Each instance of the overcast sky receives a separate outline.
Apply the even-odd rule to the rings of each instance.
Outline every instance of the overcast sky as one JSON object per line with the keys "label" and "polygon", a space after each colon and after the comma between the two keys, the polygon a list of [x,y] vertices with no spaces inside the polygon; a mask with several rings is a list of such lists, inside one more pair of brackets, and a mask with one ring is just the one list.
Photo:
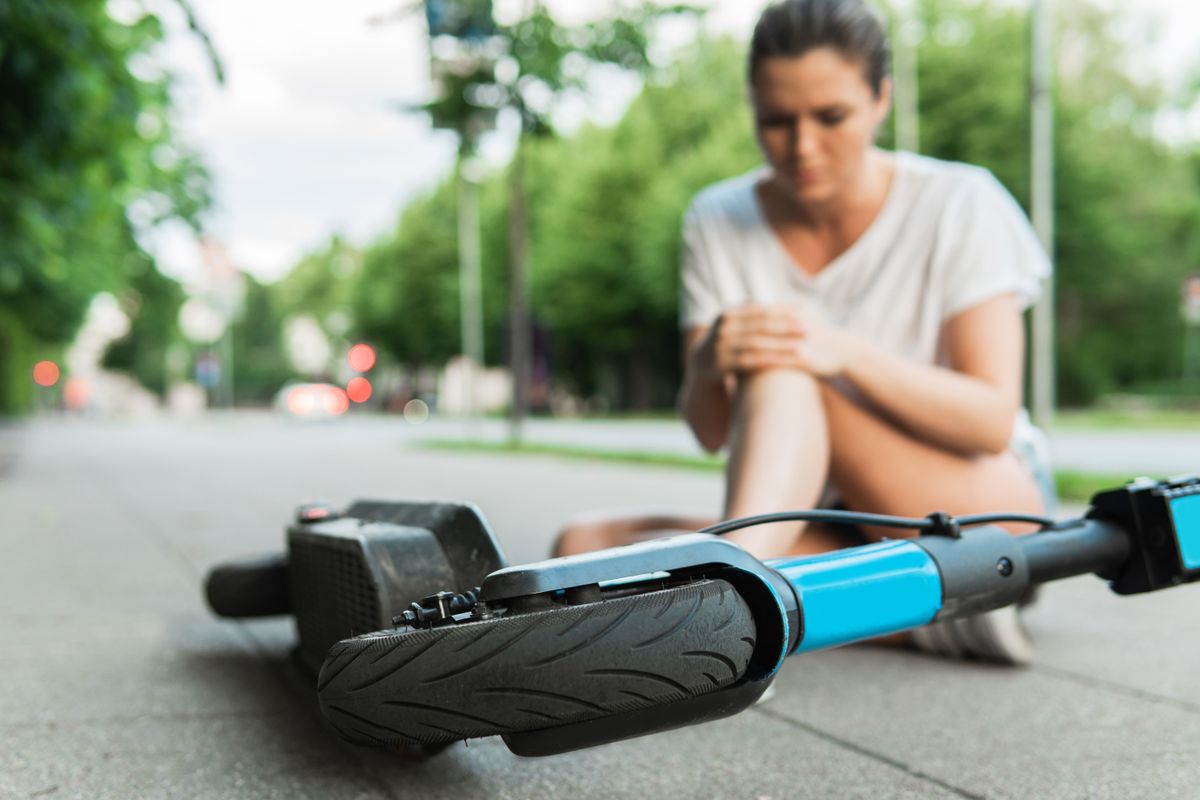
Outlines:
{"label": "overcast sky", "polygon": [[[216,205],[210,220],[211,232],[226,244],[236,264],[264,280],[280,277],[301,255],[340,231],[361,244],[389,229],[407,200],[432,186],[451,169],[455,145],[451,134],[432,131],[422,116],[402,113],[400,107],[429,99],[428,56],[423,17],[395,13],[407,0],[253,0],[192,0],[197,14],[219,52],[228,75],[225,87],[217,86],[198,40],[187,32],[175,3],[146,2],[167,21],[170,34],[158,57],[177,77],[178,129],[183,140],[200,152],[213,177]],[[1190,0],[1144,0],[1125,12],[1124,36],[1137,44],[1135,69],[1173,78],[1196,57],[1200,38],[1200,4]],[[150,241],[166,271],[185,280],[201,273],[199,250],[185,231],[167,228]],[[604,122],[615,120],[637,88],[633,81],[607,79],[588,105],[564,108],[562,119],[568,126],[590,116]],[[747,37],[759,10],[766,4],[760,0],[712,0],[707,27]],[[612,4],[603,0],[562,0],[548,4],[565,18],[598,13]],[[504,160],[511,137],[502,129],[484,152],[494,163]],[[1175,123],[1173,135],[1200,139],[1200,108],[1184,123]],[[115,14],[140,5],[139,0],[109,0]],[[514,0],[494,0],[498,16],[513,12]],[[695,34],[678,27],[671,32],[674,42]]]}

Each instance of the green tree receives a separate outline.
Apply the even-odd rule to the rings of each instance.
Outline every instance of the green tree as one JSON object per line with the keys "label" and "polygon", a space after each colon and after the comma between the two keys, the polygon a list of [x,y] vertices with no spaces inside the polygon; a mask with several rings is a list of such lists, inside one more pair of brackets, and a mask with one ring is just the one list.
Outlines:
{"label": "green tree", "polygon": [[[170,98],[167,76],[135,75],[129,66],[162,38],[160,21],[150,13],[127,25],[110,17],[105,3],[95,0],[44,3],[33,0],[0,1],[0,305],[5,306],[7,322],[0,326],[0,357],[29,363],[34,356],[30,344],[61,345],[73,336],[93,295],[102,290],[118,290],[146,258],[135,238],[132,218],[145,226],[173,216],[194,222],[207,202],[206,175],[195,159],[174,140],[169,118]],[[26,392],[7,383],[0,387],[0,412],[19,410]],[[22,369],[0,364],[0,375],[19,374]]]}
{"label": "green tree", "polygon": [[[460,306],[458,300],[458,260],[455,212],[454,180],[450,177],[426,197],[415,200],[404,210],[394,231],[368,247],[361,255],[361,265],[348,282],[352,324],[349,332],[377,344],[389,359],[410,367],[437,366],[460,352]],[[507,197],[502,178],[492,178],[481,186],[482,265],[486,363],[497,364],[503,358],[507,287],[506,229]],[[337,296],[342,290],[335,285],[330,294]]]}
{"label": "green tree", "polygon": [[531,251],[535,311],[549,328],[561,379],[583,394],[605,393],[614,406],[641,408],[670,405],[679,379],[678,274],[680,222],[691,197],[704,185],[745,171],[759,162],[746,103],[741,50],[730,41],[704,42],[672,69],[670,82],[648,85],[614,129],[589,128],[561,146],[534,172],[550,199],[540,214]]}
{"label": "green tree", "polygon": [[328,337],[340,340],[352,332],[354,291],[363,264],[363,252],[338,234],[333,234],[325,245],[303,256],[284,277],[270,288],[274,303],[284,320],[299,314],[309,315],[318,322]]}
{"label": "green tree", "polygon": [[[679,223],[693,193],[707,183],[749,168],[757,159],[745,100],[740,51],[731,42],[704,42],[687,61],[671,68],[662,85],[650,85],[615,128],[587,127],[569,139],[546,138],[529,145],[527,190],[529,197],[534,316],[549,332],[557,378],[584,394],[605,393],[614,405],[670,404],[678,374],[677,272]],[[458,353],[457,257],[454,185],[449,178],[429,196],[413,202],[405,211],[394,233],[366,250],[353,304],[358,333],[380,343],[392,358],[410,365],[438,364]],[[483,258],[487,361],[497,363],[505,346],[508,221],[509,193],[505,174],[487,179],[482,188]]]}
{"label": "green tree", "polygon": [[[1166,100],[1156,84],[1136,81],[1121,69],[1125,53],[1111,34],[1113,15],[1082,1],[1060,6],[1055,149],[1058,393],[1063,404],[1087,404],[1106,392],[1160,382],[1177,374],[1182,331],[1176,310],[1179,284],[1200,241],[1197,175],[1184,168],[1186,161],[1153,136],[1152,121]],[[956,0],[925,0],[918,11],[925,34],[918,47],[922,149],[929,155],[987,165],[1021,202],[1027,202],[1029,182],[1028,49],[1028,20],[1024,9],[997,3],[972,4]]]}
{"label": "green tree", "polygon": [[448,70],[442,78],[443,95],[427,107],[436,124],[459,131],[464,153],[469,153],[475,137],[470,133],[480,118],[501,109],[515,110],[520,124],[515,155],[509,169],[508,239],[510,312],[509,359],[513,374],[513,435],[520,436],[519,424],[527,409],[530,374],[530,350],[527,265],[530,242],[530,199],[526,181],[526,142],[531,138],[544,138],[553,134],[552,115],[556,101],[567,92],[587,90],[588,66],[608,65],[645,74],[651,66],[647,48],[654,23],[665,16],[694,10],[684,5],[663,6],[647,3],[620,9],[612,16],[576,26],[561,25],[540,0],[534,0],[527,14],[511,23],[491,26],[491,41],[501,43],[506,55],[497,61],[478,59],[470,69]]}
{"label": "green tree", "polygon": [[457,247],[456,242],[454,184],[447,180],[431,196],[416,201],[406,209],[394,234],[365,251],[360,281],[356,284],[353,299],[358,330],[364,337],[378,343],[398,362],[412,367],[439,364],[459,352]]}
{"label": "green tree", "polygon": [[110,345],[102,362],[106,368],[130,373],[142,385],[161,395],[166,391],[168,378],[167,355],[172,345],[180,342],[177,319],[184,297],[183,289],[178,282],[164,275],[156,269],[150,258],[139,259],[127,285],[119,297],[120,306],[131,321],[129,333]]}
{"label": "green tree", "polygon": [[234,357],[234,401],[240,405],[255,405],[269,402],[280,388],[295,375],[289,364],[284,351],[282,319],[273,291],[247,274],[241,312],[232,329],[232,349]]}

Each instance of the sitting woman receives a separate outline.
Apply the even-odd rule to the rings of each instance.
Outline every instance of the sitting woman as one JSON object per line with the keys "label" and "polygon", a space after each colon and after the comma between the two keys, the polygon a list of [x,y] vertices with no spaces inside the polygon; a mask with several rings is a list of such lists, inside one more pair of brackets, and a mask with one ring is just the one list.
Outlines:
{"label": "sitting woman", "polygon": [[[753,33],[747,69],[756,131],[766,166],[702,190],[684,219],[682,267],[685,374],[679,408],[701,444],[711,452],[728,445],[724,515],[729,518],[838,502],[854,510],[919,517],[939,508],[955,515],[996,510],[1044,514],[1046,501],[1030,446],[1036,435],[1022,410],[1024,345],[1022,311],[1035,297],[1050,265],[1020,207],[990,173],[981,168],[876,148],[873,142],[890,106],[889,49],[879,18],[862,0],[785,0],[765,9]],[[1028,659],[1028,645],[1011,610],[965,621],[969,628],[918,631],[928,649],[1014,662]],[[555,554],[570,554],[701,527],[713,520],[664,517],[581,521],[562,532]],[[798,523],[776,523],[732,532],[727,536],[760,558],[824,552],[847,544],[833,529]],[[868,540],[898,533],[866,528]]]}

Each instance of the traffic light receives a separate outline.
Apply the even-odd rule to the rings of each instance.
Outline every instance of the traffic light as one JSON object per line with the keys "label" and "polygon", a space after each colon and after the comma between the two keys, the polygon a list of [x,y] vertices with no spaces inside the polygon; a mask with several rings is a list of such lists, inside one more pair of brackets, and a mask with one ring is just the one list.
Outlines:
{"label": "traffic light", "polygon": [[42,387],[52,387],[57,384],[60,376],[60,372],[59,368],[55,362],[48,360],[44,360],[36,363],[33,369],[33,379],[36,384]]}
{"label": "traffic light", "polygon": [[[358,343],[351,347],[347,354],[347,360],[351,369],[358,373],[367,373],[372,369],[376,362],[376,353],[370,345],[365,343]],[[361,374],[350,379],[346,386],[346,393],[352,403],[361,404],[370,399],[373,389],[371,382],[364,374]]]}

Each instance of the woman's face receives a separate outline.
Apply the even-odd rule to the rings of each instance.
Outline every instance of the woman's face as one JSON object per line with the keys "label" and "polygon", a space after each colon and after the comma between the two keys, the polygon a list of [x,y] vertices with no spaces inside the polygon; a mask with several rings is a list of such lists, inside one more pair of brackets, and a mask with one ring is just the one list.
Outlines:
{"label": "woman's face", "polygon": [[801,203],[821,203],[835,198],[858,180],[877,128],[887,114],[891,84],[885,80],[877,97],[866,80],[862,62],[848,59],[834,48],[820,47],[797,57],[771,57],[760,61],[751,90],[758,142],[774,173],[774,183],[790,197]]}

